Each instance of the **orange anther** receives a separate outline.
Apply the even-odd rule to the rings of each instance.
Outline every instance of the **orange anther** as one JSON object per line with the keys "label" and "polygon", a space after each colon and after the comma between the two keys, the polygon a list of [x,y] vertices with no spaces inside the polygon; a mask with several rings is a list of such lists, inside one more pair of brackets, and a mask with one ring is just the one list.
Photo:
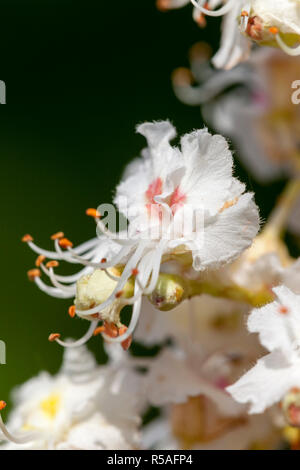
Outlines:
{"label": "orange anther", "polygon": [[58,333],[53,333],[49,335],[48,339],[50,342],[54,342],[55,340],[60,338],[62,336]]}
{"label": "orange anther", "polygon": [[94,314],[89,315],[93,318],[98,319],[99,317],[100,316],[96,313]]}
{"label": "orange anther", "polygon": [[89,216],[90,216],[94,218],[100,218],[101,216],[100,212],[96,209],[92,208],[90,208],[86,210],[86,215]]}
{"label": "orange anther", "polygon": [[275,35],[279,33],[279,29],[276,27],[270,27],[269,30],[270,33]]}
{"label": "orange anther", "polygon": [[245,10],[244,9],[241,13],[241,16],[244,17],[248,17],[249,15],[249,13]]}
{"label": "orange anther", "polygon": [[175,69],[172,74],[172,80],[175,86],[181,86],[185,87],[188,86],[192,84],[194,80],[193,76],[191,72],[188,68],[182,67]]}
{"label": "orange anther", "polygon": [[50,240],[55,240],[60,239],[64,237],[64,233],[61,231],[58,232],[54,234],[50,237],[52,239]]}
{"label": "orange anther", "polygon": [[139,273],[138,269],[137,268],[133,268],[135,269],[132,269],[132,276],[136,277]]}
{"label": "orange anther", "polygon": [[107,335],[114,338],[115,336],[116,338],[119,334],[119,330],[117,326],[114,323],[104,322],[104,326],[105,330],[104,330]]}
{"label": "orange anther", "polygon": [[27,274],[30,281],[33,281],[36,277],[40,277],[41,275],[41,271],[38,269],[32,269],[28,271]]}
{"label": "orange anther", "polygon": [[52,260],[46,263],[46,268],[54,268],[59,266],[59,265],[58,261],[54,260]]}
{"label": "orange anther", "polygon": [[31,235],[27,234],[22,237],[22,242],[26,243],[29,242],[33,241],[33,239]]}
{"label": "orange anther", "polygon": [[106,263],[107,261],[107,259],[106,258],[102,258],[101,261],[101,263]]}
{"label": "orange anther", "polygon": [[[132,336],[131,334],[128,338],[121,343],[122,347],[124,350],[128,350],[131,345],[132,341]],[[119,336],[121,336],[125,334],[128,328],[125,326],[121,326],[123,327],[119,328]]]}
{"label": "orange anther", "polygon": [[116,293],[115,296],[116,298],[120,298],[123,294],[123,291],[120,291]]}
{"label": "orange anther", "polygon": [[36,260],[35,263],[36,267],[40,267],[41,264],[45,261],[46,257],[43,255],[39,255]]}
{"label": "orange anther", "polygon": [[103,326],[99,326],[101,327],[97,327],[94,331],[93,335],[96,336],[103,333],[104,331],[105,333],[105,327]]}
{"label": "orange anther", "polygon": [[0,403],[0,411],[2,411],[7,405],[5,401],[1,400]]}
{"label": "orange anther", "polygon": [[280,306],[279,309],[279,313],[283,314],[284,315],[288,313],[289,311],[289,309],[285,306]]}
{"label": "orange anther", "polygon": [[157,9],[163,12],[168,11],[166,10],[170,9],[170,0],[156,0],[156,5]]}
{"label": "orange anther", "polygon": [[69,247],[71,248],[73,247],[73,243],[68,239],[67,238],[63,238],[59,240],[59,244],[60,246],[61,247],[65,249]]}
{"label": "orange anther", "polygon": [[68,312],[69,316],[72,318],[74,318],[76,314],[76,309],[75,305],[73,305],[69,307]]}

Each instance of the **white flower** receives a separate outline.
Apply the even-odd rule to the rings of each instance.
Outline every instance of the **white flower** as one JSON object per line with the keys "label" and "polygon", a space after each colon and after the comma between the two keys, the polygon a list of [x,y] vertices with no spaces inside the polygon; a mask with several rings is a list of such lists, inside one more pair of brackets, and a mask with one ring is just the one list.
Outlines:
{"label": "white flower", "polygon": [[171,339],[184,348],[188,345],[191,339],[201,345],[202,350],[207,354],[213,354],[215,350],[241,352],[253,355],[258,351],[256,338],[249,335],[245,328],[245,319],[250,307],[243,303],[222,298],[215,298],[209,295],[203,294],[183,302],[171,311],[162,312],[154,308],[152,304],[147,300],[143,301],[142,311],[143,311],[139,324],[135,332],[135,340],[149,346],[157,345]]}
{"label": "white flower", "polygon": [[[43,372],[15,390],[13,397],[15,406],[11,414],[6,429],[0,417],[1,429],[3,433],[3,438],[12,442],[3,445],[0,449],[46,449],[50,450],[69,449],[95,450],[108,449],[130,449],[138,447],[140,419],[139,415],[141,403],[138,377],[133,372],[127,371],[127,383],[119,376],[125,371],[117,370],[114,364],[106,366],[97,367],[92,355],[83,347],[78,349],[66,350],[61,371],[53,377],[48,372]],[[136,398],[133,402],[132,395]]]}
{"label": "white flower", "polygon": [[273,289],[277,297],[276,301],[252,312],[248,321],[248,328],[250,332],[258,332],[261,343],[270,353],[259,360],[255,366],[235,383],[226,390],[240,403],[250,403],[250,413],[260,413],[272,405],[282,400],[289,391],[294,388],[300,388],[300,332],[299,328],[300,318],[300,296],[295,294],[283,285]]}
{"label": "white flower", "polygon": [[[201,105],[201,110],[207,122],[221,133],[233,139],[238,151],[239,156],[256,178],[262,181],[269,181],[285,175],[294,176],[299,167],[298,148],[298,135],[300,131],[300,108],[292,103],[291,97],[292,93],[291,85],[297,76],[300,64],[300,59],[290,57],[277,50],[266,48],[254,51],[249,62],[241,65],[230,71],[214,71],[208,61],[207,49],[199,42],[191,50],[191,71],[181,68],[175,71],[173,77],[174,91],[180,100],[189,105]],[[199,85],[191,85],[194,79]]]}
{"label": "white flower", "polygon": [[[300,59],[287,56],[280,51],[268,48],[256,50],[247,64],[242,64],[230,71],[216,71],[209,65],[207,48],[202,42],[194,45],[190,52],[191,70],[181,68],[176,70],[173,75],[174,92],[180,100],[189,105],[201,105],[201,111],[206,121],[221,133],[233,139],[238,152],[238,156],[258,181],[267,182],[285,176],[294,178],[299,171],[300,163],[299,157],[300,107],[293,104],[291,97],[292,93],[291,85],[297,76],[300,64]],[[299,233],[299,218],[300,198],[295,203],[287,226],[294,232]],[[199,85],[191,85],[194,79]]]}
{"label": "white flower", "polygon": [[[165,337],[171,337],[178,347],[167,348],[154,359],[150,361],[145,379],[145,392],[153,406],[163,406],[163,417],[147,426],[143,431],[143,446],[147,448],[162,449],[259,449],[276,448],[279,442],[279,433],[275,430],[270,417],[266,415],[247,419],[245,407],[238,406],[225,392],[226,384],[230,383],[263,352],[256,338],[249,335],[243,329],[243,305],[225,300],[222,312],[222,301],[205,295],[185,302],[171,312],[176,318],[171,318],[169,312],[164,312],[161,324]],[[153,316],[156,310],[148,308],[140,323],[146,323],[145,334],[137,337],[147,343],[148,333],[152,339],[156,337],[153,330]],[[193,312],[187,311],[193,302]],[[157,320],[156,327],[159,334],[159,323]],[[141,324],[136,332],[141,334]],[[191,319],[189,326],[187,318]]]}
{"label": "white flower", "polygon": [[[232,176],[233,160],[227,142],[222,136],[209,134],[206,129],[196,131],[181,137],[181,149],[171,146],[169,142],[176,134],[174,127],[167,121],[139,125],[137,131],[146,137],[149,146],[142,152],[142,158],[136,159],[129,166],[122,181],[116,190],[115,201],[118,208],[129,220],[128,238],[119,237],[104,226],[97,211],[89,211],[109,241],[93,240],[73,249],[70,240],[56,236],[55,243],[56,253],[40,250],[27,235],[24,241],[43,257],[63,259],[72,263],[78,262],[90,268],[104,269],[110,285],[109,289],[99,286],[100,293],[96,293],[89,270],[88,278],[84,278],[84,297],[89,299],[88,308],[78,305],[69,312],[90,319],[94,318],[88,333],[76,345],[80,344],[92,335],[104,310],[106,319],[118,327],[117,335],[102,333],[107,340],[122,343],[130,338],[139,318],[142,294],[149,295],[156,286],[162,263],[171,258],[190,256],[195,270],[202,271],[208,268],[216,268],[235,259],[250,245],[259,228],[259,215],[251,193],[244,193],[246,187]],[[51,295],[69,297],[74,296],[75,286],[62,285],[79,279],[78,275],[65,278],[54,274],[52,261],[45,266],[39,257],[38,263],[56,287],[45,287],[35,269],[31,275],[36,284]],[[127,330],[114,318],[118,308],[116,300],[124,306],[128,304],[134,305],[130,324]],[[77,285],[77,299],[82,298],[82,280]],[[125,267],[118,272],[110,272],[111,268],[121,264]],[[126,286],[134,279],[131,296],[126,291]],[[56,335],[50,337],[63,344]],[[110,290],[106,299],[102,294]],[[110,312],[114,317],[107,319]],[[186,231],[187,213],[189,217]],[[115,282],[113,289],[111,280]]]}
{"label": "white flower", "polygon": [[[182,410],[167,413],[162,417],[148,424],[143,430],[142,442],[143,448],[162,450],[181,450],[186,448],[189,450],[269,450],[278,448],[280,441],[280,436],[274,427],[270,418],[265,415],[251,416],[243,420],[241,419],[223,420],[222,425],[218,420],[218,416],[214,416],[213,421],[209,413],[213,407],[211,402],[205,403],[204,412],[200,418],[209,418],[212,434],[207,436],[201,429],[197,437],[197,430],[203,421],[199,420],[193,401],[188,406],[181,405]],[[183,415],[177,426],[172,425],[172,415],[178,416],[178,411]],[[178,426],[181,426],[182,434],[186,431],[186,437],[177,432]],[[190,440],[186,440],[187,436]]]}
{"label": "white flower", "polygon": [[[222,27],[221,47],[213,59],[214,65],[218,68],[224,68],[229,69],[233,67],[238,63],[247,59],[249,55],[252,41],[260,45],[275,46],[280,48],[290,55],[300,55],[300,45],[296,48],[300,41],[300,10],[298,0],[226,0],[220,1],[190,0],[198,12],[194,17],[197,22],[202,17],[199,15],[215,16],[224,16]],[[174,0],[174,4],[173,8],[177,8],[186,4],[186,2],[178,2]],[[165,9],[172,8],[173,1],[166,2],[168,5]],[[222,5],[216,10],[214,9]],[[199,22],[203,23],[203,19]]]}
{"label": "white flower", "polygon": [[213,354],[207,354],[201,353],[201,347],[196,348],[194,344],[193,350],[189,351],[166,349],[158,356],[154,359],[150,365],[148,374],[145,379],[147,396],[151,404],[158,406],[174,403],[186,403],[189,397],[205,396],[213,402],[213,406],[217,408],[219,412],[225,416],[236,416],[243,413],[243,408],[233,400],[225,391],[226,384],[230,383],[235,366],[238,362],[237,355],[221,353],[217,351]]}

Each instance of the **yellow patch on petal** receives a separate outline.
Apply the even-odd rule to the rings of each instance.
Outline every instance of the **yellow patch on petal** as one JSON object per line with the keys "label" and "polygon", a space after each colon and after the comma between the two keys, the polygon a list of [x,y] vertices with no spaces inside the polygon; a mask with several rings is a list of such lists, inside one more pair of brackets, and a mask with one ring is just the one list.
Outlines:
{"label": "yellow patch on petal", "polygon": [[238,197],[236,197],[232,200],[228,201],[227,200],[219,211],[221,213],[225,210],[235,205],[238,201]]}
{"label": "yellow patch on petal", "polygon": [[61,402],[61,398],[59,394],[52,394],[46,399],[41,402],[40,406],[42,410],[50,419],[54,419],[58,411]]}

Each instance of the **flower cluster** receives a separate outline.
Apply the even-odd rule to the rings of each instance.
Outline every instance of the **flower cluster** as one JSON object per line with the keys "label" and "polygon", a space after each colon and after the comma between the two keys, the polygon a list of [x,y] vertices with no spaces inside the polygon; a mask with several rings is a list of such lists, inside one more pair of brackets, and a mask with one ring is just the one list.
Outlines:
{"label": "flower cluster", "polygon": [[[186,134],[172,144],[177,132],[169,120],[142,123],[136,129],[148,142],[140,155],[128,165],[114,193],[113,205],[104,204],[85,211],[96,223],[96,236],[76,246],[62,231],[50,236],[54,246],[51,250],[39,247],[28,233],[22,239],[37,256],[34,268],[28,272],[29,279],[46,294],[61,299],[73,299],[68,311],[71,318],[79,317],[89,322],[88,331],[79,339],[62,341],[60,333],[51,333],[48,339],[65,347],[62,367],[55,376],[43,371],[13,392],[13,409],[5,425],[0,414],[0,450],[23,449],[73,450],[136,449],[257,449],[300,448],[300,259],[289,248],[287,232],[300,233],[296,209],[300,198],[299,151],[300,110],[290,100],[290,86],[299,67],[300,7],[297,0],[157,0],[159,10],[176,9],[192,2],[194,18],[201,27],[206,25],[205,16],[223,16],[221,47],[212,60],[216,67],[230,70],[215,70],[209,63],[211,54],[209,46],[202,43],[193,47],[190,55],[191,69],[178,69],[172,74],[175,94],[186,104],[200,105],[205,120],[222,134],[212,135],[205,126]],[[253,195],[234,174],[234,160],[229,144],[223,135],[231,138],[251,172],[258,180],[269,181],[283,175],[289,180],[268,216],[261,220]],[[102,338],[108,361],[100,366],[85,346],[88,340],[99,334]],[[143,418],[152,406],[160,409],[160,415],[143,426]],[[63,263],[81,266],[77,272],[65,275],[58,270]],[[274,47],[257,49],[248,57],[252,44]],[[110,213],[115,217],[117,211],[124,223],[116,224]],[[249,62],[232,67],[249,57]],[[0,412],[7,404],[0,400]]]}
{"label": "flower cluster", "polygon": [[[141,384],[139,376],[131,368],[127,372],[128,376],[126,381],[119,376],[116,361],[104,366],[97,366],[94,356],[84,347],[76,349],[66,350],[61,369],[54,377],[43,371],[37,376],[15,390],[13,395],[14,409],[10,416],[6,428],[0,416],[0,440],[8,440],[9,442],[0,446],[0,450],[82,450],[135,449],[139,444],[140,411],[144,405],[141,390]],[[5,408],[5,403],[1,401],[1,409]]]}
{"label": "flower cluster", "polygon": [[251,404],[249,413],[261,413],[267,408],[277,403],[282,402],[283,411],[289,424],[295,427],[300,427],[300,403],[299,399],[300,385],[300,376],[299,372],[300,356],[299,351],[300,341],[299,332],[300,296],[292,292],[288,287],[282,285],[273,289],[276,296],[276,301],[259,309],[254,309],[249,316],[247,325],[250,332],[258,333],[261,344],[270,352],[259,360],[257,364],[228,389],[230,393],[238,402]]}
{"label": "flower cluster", "polygon": [[[119,211],[128,218],[129,224],[126,239],[109,230],[101,220],[101,214],[96,210],[87,210],[94,217],[98,228],[104,234],[73,249],[71,242],[60,233],[53,236],[55,251],[47,251],[34,244],[31,236],[26,235],[23,239],[38,256],[36,263],[49,278],[54,286],[47,286],[41,278],[39,269],[30,270],[29,275],[41,289],[50,295],[62,298],[75,297],[75,305],[70,307],[69,314],[73,316],[77,315],[92,322],[85,336],[73,345],[61,342],[58,332],[48,338],[68,347],[81,345],[96,333],[101,333],[107,341],[122,343],[127,348],[140,315],[142,296],[152,296],[157,305],[172,301],[155,291],[159,283],[161,265],[173,259],[180,265],[187,262],[197,272],[219,267],[236,259],[252,242],[259,229],[259,215],[251,193],[245,193],[245,186],[233,177],[233,159],[226,140],[220,135],[212,136],[206,129],[195,131],[182,137],[181,148],[171,146],[170,141],[176,134],[174,127],[167,121],[139,125],[137,131],[146,137],[148,144],[141,157],[129,165],[122,181],[117,188],[114,201]],[[58,261],[83,264],[85,268],[74,276],[62,276],[55,273],[54,268],[58,266]],[[132,316],[128,328],[121,324],[120,313],[125,305],[132,305]],[[168,297],[175,296],[178,303],[182,300],[183,292],[175,288]]]}

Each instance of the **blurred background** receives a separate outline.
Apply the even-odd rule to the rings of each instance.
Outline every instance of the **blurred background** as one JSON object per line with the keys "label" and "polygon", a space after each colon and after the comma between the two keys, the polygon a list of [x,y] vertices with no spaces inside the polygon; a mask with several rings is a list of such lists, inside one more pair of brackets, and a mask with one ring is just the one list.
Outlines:
{"label": "blurred background", "polygon": [[[0,79],[6,81],[8,106],[2,108],[0,128],[1,180],[1,305],[0,339],[6,342],[7,350],[7,365],[0,365],[0,398],[8,402],[11,389],[43,369],[55,372],[61,363],[62,347],[47,341],[48,333],[59,331],[63,337],[80,337],[88,325],[82,320],[70,319],[66,311],[71,302],[48,297],[27,280],[26,271],[34,266],[35,255],[20,240],[28,232],[35,238],[36,243],[46,248],[51,248],[50,234],[62,230],[76,244],[96,235],[93,220],[85,217],[85,208],[98,206],[101,202],[111,202],[113,191],[126,164],[139,153],[144,144],[143,137],[135,135],[135,125],[141,121],[170,118],[181,134],[203,125],[199,107],[191,108],[180,103],[173,94],[170,76],[175,67],[188,65],[187,51],[195,42],[206,39],[216,50],[219,42],[219,20],[209,19],[207,29],[201,31],[191,19],[192,7],[165,13],[156,10],[155,0],[133,0],[118,2],[99,0],[1,0],[1,70]],[[259,186],[237,161],[236,172],[252,191],[256,191],[256,199],[261,208],[263,220],[267,215],[284,183],[280,181],[266,187]],[[99,362],[103,359],[101,340],[98,336],[88,344],[96,352]]]}

